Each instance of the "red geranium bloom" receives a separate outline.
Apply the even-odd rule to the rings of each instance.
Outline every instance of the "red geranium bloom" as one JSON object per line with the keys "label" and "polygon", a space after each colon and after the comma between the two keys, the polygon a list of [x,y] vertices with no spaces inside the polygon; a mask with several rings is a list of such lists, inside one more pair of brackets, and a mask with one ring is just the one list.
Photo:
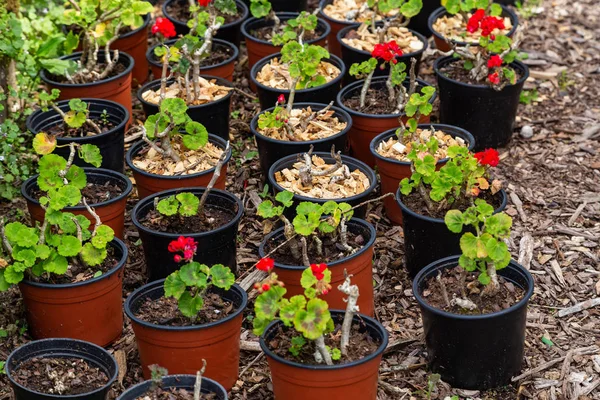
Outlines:
{"label": "red geranium bloom", "polygon": [[280,94],[278,98],[278,103],[281,104],[285,103],[285,96],[282,94]]}
{"label": "red geranium bloom", "polygon": [[265,292],[263,291],[268,291],[270,289],[270,285],[265,283],[265,284],[262,285],[262,291]]}
{"label": "red geranium bloom", "polygon": [[403,52],[395,41],[391,41],[383,44],[376,44],[371,54],[373,58],[378,58],[382,59],[387,62],[391,61],[396,63],[395,56],[402,56]]}
{"label": "red geranium bloom", "polygon": [[480,25],[482,30],[481,34],[485,37],[490,36],[491,32],[496,28],[501,30],[505,28],[504,19],[491,16],[485,16],[481,21]]}
{"label": "red geranium bloom", "polygon": [[498,55],[492,55],[488,61],[487,65],[489,69],[496,67],[500,67],[501,66],[503,61],[501,57]]}
{"label": "red geranium bloom", "polygon": [[210,4],[212,0],[199,0],[199,2],[200,6],[205,7],[206,7]]}
{"label": "red geranium bloom", "polygon": [[262,271],[269,272],[274,266],[274,259],[268,258],[261,258],[256,265],[257,269]]}
{"label": "red geranium bloom", "polygon": [[152,27],[152,33],[155,34],[160,33],[163,37],[168,38],[176,36],[175,28],[172,22],[166,18],[158,17]]}
{"label": "red geranium bloom", "polygon": [[479,164],[484,165],[488,165],[494,167],[498,166],[499,160],[499,154],[497,150],[491,148],[474,154],[474,157],[478,160]]}
{"label": "red geranium bloom", "polygon": [[313,274],[319,281],[323,279],[324,275],[324,271],[326,270],[327,266],[324,262],[320,264],[311,264],[311,270]]}
{"label": "red geranium bloom", "polygon": [[469,19],[468,23],[467,24],[467,31],[471,33],[472,33],[476,32],[479,28],[480,23],[483,18],[484,18],[485,14],[485,10],[483,9],[478,9]]}
{"label": "red geranium bloom", "polygon": [[[168,251],[174,253],[183,252],[183,258],[186,261],[191,261],[196,252],[197,248],[197,242],[192,238],[188,238],[181,236],[176,240],[172,241],[168,246]],[[175,262],[179,262],[183,259],[178,253],[174,257]]]}
{"label": "red geranium bloom", "polygon": [[500,80],[499,75],[497,72],[495,72],[488,75],[488,77],[489,82],[490,82],[493,84],[499,84]]}

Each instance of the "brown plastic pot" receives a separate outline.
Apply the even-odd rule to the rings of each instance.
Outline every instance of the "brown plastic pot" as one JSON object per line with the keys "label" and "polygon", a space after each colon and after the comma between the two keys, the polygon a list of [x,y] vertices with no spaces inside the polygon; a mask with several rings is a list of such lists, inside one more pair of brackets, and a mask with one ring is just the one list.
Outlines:
{"label": "brown plastic pot", "polygon": [[[342,284],[345,279],[344,271],[352,275],[352,283],[358,285],[360,294],[358,304],[361,312],[372,317],[374,313],[374,301],[373,288],[372,265],[376,232],[371,224],[361,219],[353,218],[347,224],[348,230],[353,233],[362,235],[365,242],[364,246],[354,254],[341,260],[329,263],[328,266],[332,273],[331,282],[332,290],[322,299],[327,301],[331,308],[343,309],[347,306],[344,300],[347,296],[337,290],[337,286]],[[274,271],[285,285],[287,290],[286,297],[291,297],[305,292],[300,283],[302,274],[306,266],[292,266],[279,263],[275,260]],[[268,235],[258,248],[261,258],[267,255],[265,247],[271,240],[283,238],[283,227]],[[315,258],[315,262],[320,261]]]}
{"label": "brown plastic pot", "polygon": [[[380,184],[381,195],[389,193],[395,193],[398,189],[400,181],[405,178],[409,178],[412,174],[411,169],[411,163],[407,161],[401,161],[384,157],[379,154],[376,150],[381,142],[386,141],[391,137],[395,135],[395,128],[380,134],[371,141],[370,148],[371,153],[375,159],[375,163],[380,177],[381,186]],[[425,129],[432,127],[437,130],[440,130],[454,137],[461,137],[468,145],[469,150],[472,150],[475,144],[475,140],[472,134],[461,128],[450,125],[440,124],[428,124],[426,125],[419,125],[418,128]],[[402,212],[394,197],[386,197],[384,200],[384,209],[388,218],[395,224],[402,224]],[[437,162],[438,169],[446,163],[448,159],[445,158]]]}
{"label": "brown plastic pot", "polygon": [[[132,171],[140,200],[153,194],[166,190],[190,187],[206,187],[212,178],[215,168],[194,174],[174,176],[160,175],[149,173],[137,167],[133,164],[133,160],[140,152],[149,150],[147,146],[143,141],[139,141],[130,148],[126,155],[126,160],[127,164]],[[230,151],[221,170],[220,176],[215,183],[214,188],[221,189],[225,189],[227,170],[227,166],[232,154]],[[226,149],[226,142],[221,138],[215,135],[209,134],[209,141],[213,144],[222,149]]]}
{"label": "brown plastic pot", "polygon": [[[376,351],[361,359],[347,363],[330,366],[321,364],[309,365],[287,360],[273,353],[268,344],[275,339],[282,325],[282,321],[275,321],[268,326],[260,339],[261,348],[266,355],[272,377],[274,396],[275,400],[337,399],[377,400],[378,372],[383,353],[388,343],[388,334],[385,328],[377,321],[362,314],[354,315],[353,324],[358,324],[361,332],[367,332],[370,337],[380,343]],[[331,310],[331,316],[338,325],[342,323],[344,311]]]}
{"label": "brown plastic pot", "polygon": [[155,364],[165,368],[172,374],[194,374],[203,367],[203,358],[207,363],[205,376],[218,382],[228,391],[232,388],[238,378],[241,327],[243,318],[243,313],[248,301],[246,292],[236,284],[229,291],[213,290],[234,304],[235,311],[221,320],[207,324],[187,326],[165,326],[148,323],[135,316],[142,303],[147,299],[156,300],[164,295],[164,279],[146,284],[132,293],[127,299],[125,305],[125,312],[131,320],[137,344],[144,377],[149,380],[150,374],[149,366]]}
{"label": "brown plastic pot", "polygon": [[104,347],[121,337],[123,326],[122,299],[122,288],[123,272],[128,254],[127,248],[123,242],[116,238],[110,244],[115,251],[115,256],[119,261],[117,265],[108,272],[96,278],[77,283],[59,284],[40,283],[27,280],[22,281],[19,286],[25,304],[27,321],[30,334],[35,339],[58,338],[69,338],[87,341]]}
{"label": "brown plastic pot", "polygon": [[[116,238],[123,239],[125,211],[127,199],[133,188],[132,184],[128,177],[120,173],[106,169],[96,168],[83,168],[87,177],[88,182],[103,184],[109,181],[119,185],[122,190],[121,195],[110,200],[98,203],[92,203],[88,205],[93,208],[100,218],[103,224],[113,228]],[[36,174],[23,183],[21,187],[21,194],[26,199],[29,212],[33,221],[43,222],[45,212],[41,207],[39,201],[32,196],[33,190],[38,188],[37,183],[38,174]],[[82,204],[74,207],[67,207],[62,211],[72,213],[76,215],[83,215],[94,224],[95,220]]]}
{"label": "brown plastic pot", "polygon": [[144,18],[144,22],[142,26],[132,31],[119,36],[119,37],[113,44],[111,48],[119,50],[127,53],[136,61],[132,71],[132,78],[136,86],[142,84],[148,79],[148,63],[145,57],[145,55],[148,49],[148,28],[150,21],[150,14],[147,14]]}
{"label": "brown plastic pot", "polygon": [[[353,124],[348,134],[352,156],[362,161],[371,167],[375,166],[375,160],[370,150],[370,143],[376,136],[384,132],[399,126],[399,117],[402,117],[402,122],[406,123],[407,117],[403,114],[368,114],[360,112],[345,106],[344,103],[345,99],[352,96],[361,91],[364,80],[360,80],[345,87],[338,93],[337,100],[337,105],[352,116]],[[370,87],[387,91],[385,84],[387,76],[373,78]],[[432,86],[423,80],[417,79],[417,93],[423,86]],[[429,116],[421,116],[418,123],[425,124],[430,120]],[[430,100],[431,105],[436,97],[436,92]],[[409,82],[405,81],[404,85],[408,88]]]}
{"label": "brown plastic pot", "polygon": [[325,20],[329,24],[331,29],[328,35],[327,40],[328,44],[329,52],[339,57],[342,57],[342,50],[341,45],[337,38],[338,32],[347,27],[356,23],[355,21],[344,21],[333,19],[323,12],[325,7],[333,2],[333,0],[321,0],[319,7],[320,9],[319,16]]}

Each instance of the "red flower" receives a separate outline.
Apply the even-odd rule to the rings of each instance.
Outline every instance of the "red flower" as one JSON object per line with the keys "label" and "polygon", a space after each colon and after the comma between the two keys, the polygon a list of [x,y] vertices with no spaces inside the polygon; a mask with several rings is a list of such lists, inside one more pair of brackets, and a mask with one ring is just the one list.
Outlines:
{"label": "red flower", "polygon": [[501,66],[503,61],[501,57],[498,55],[492,55],[488,61],[487,65],[489,69],[496,67],[500,67]]}
{"label": "red flower", "polygon": [[488,75],[488,77],[489,82],[490,82],[493,84],[499,84],[500,80],[499,75],[497,72],[495,72]]}
{"label": "red flower", "polygon": [[270,258],[263,258],[256,264],[257,269],[262,271],[269,272],[274,266],[274,260]]}
{"label": "red flower", "polygon": [[270,285],[265,283],[265,284],[262,285],[262,291],[265,292],[263,291],[268,291],[270,289]]}
{"label": "red flower", "polygon": [[168,38],[176,36],[175,28],[172,22],[166,18],[158,17],[152,27],[152,33],[155,34],[160,33],[163,37]]}
{"label": "red flower", "polygon": [[[196,252],[197,248],[197,242],[192,238],[188,238],[181,236],[176,240],[172,241],[168,246],[168,251],[174,253],[183,252],[183,259],[188,262],[191,261]],[[173,257],[176,262],[180,262],[182,257],[178,254]]]}
{"label": "red flower", "polygon": [[174,257],[174,261],[177,263],[181,262],[182,257],[180,255],[176,254]]}
{"label": "red flower", "polygon": [[281,104],[285,103],[285,96],[282,94],[280,94],[277,101],[279,103],[277,104]]}
{"label": "red flower", "polygon": [[211,2],[211,0],[199,0],[199,2],[200,6],[205,7],[207,7]]}
{"label": "red flower", "polygon": [[311,270],[313,274],[319,281],[323,279],[324,275],[324,271],[327,269],[327,265],[324,263],[320,263],[322,264],[311,264]]}
{"label": "red flower", "polygon": [[382,44],[376,44],[371,54],[373,58],[378,58],[382,59],[387,62],[393,61],[392,62],[396,63],[395,56],[401,56],[403,53],[396,42],[392,40],[390,42]]}
{"label": "red flower", "polygon": [[504,19],[491,16],[487,16],[482,19],[480,26],[482,31],[481,34],[485,37],[490,36],[491,32],[496,28],[501,30],[505,28]]}
{"label": "red flower", "polygon": [[469,19],[469,20],[467,24],[467,31],[471,33],[472,33],[476,32],[479,28],[480,23],[482,19],[483,19],[485,14],[485,10],[483,9],[478,9]]}
{"label": "red flower", "polygon": [[488,165],[494,167],[498,166],[499,160],[499,154],[497,150],[491,148],[474,154],[474,157],[478,160],[479,164],[484,165]]}

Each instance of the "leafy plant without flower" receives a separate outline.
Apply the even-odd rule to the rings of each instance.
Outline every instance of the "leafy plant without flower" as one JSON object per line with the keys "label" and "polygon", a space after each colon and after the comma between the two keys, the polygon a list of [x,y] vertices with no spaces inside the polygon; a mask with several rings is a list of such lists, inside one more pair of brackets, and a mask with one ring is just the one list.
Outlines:
{"label": "leafy plant without flower", "polygon": [[250,9],[252,16],[258,19],[263,18],[274,20],[273,32],[271,40],[273,45],[277,46],[281,46],[292,40],[297,40],[302,43],[304,34],[308,32],[314,32],[317,26],[317,16],[302,10],[299,16],[288,20],[283,25],[275,13],[269,0],[251,0]]}
{"label": "leafy plant without flower", "polygon": [[[81,128],[86,124],[92,128],[97,134],[101,133],[99,126],[92,120],[88,118],[89,114],[88,105],[79,99],[73,99],[69,100],[69,111],[65,113],[62,109],[57,106],[54,101],[60,96],[60,90],[56,89],[52,89],[51,94],[44,91],[39,93],[39,103],[43,111],[47,111],[50,107],[61,116],[66,126],[77,129]],[[81,133],[82,137],[85,133],[82,129]]]}

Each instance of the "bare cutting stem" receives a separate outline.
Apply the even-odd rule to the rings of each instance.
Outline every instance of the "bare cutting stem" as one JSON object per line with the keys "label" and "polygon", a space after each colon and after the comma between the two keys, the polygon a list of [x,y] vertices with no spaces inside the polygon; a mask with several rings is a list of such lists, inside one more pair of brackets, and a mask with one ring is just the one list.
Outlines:
{"label": "bare cutting stem", "polygon": [[310,261],[308,256],[307,247],[307,242],[306,237],[302,236],[300,239],[302,251],[302,257],[304,266],[309,267],[310,267]]}
{"label": "bare cutting stem", "polygon": [[439,284],[443,299],[449,309],[451,307],[451,303],[450,302],[445,284],[442,280],[441,277],[441,272],[438,272],[436,279],[438,283]]}
{"label": "bare cutting stem", "polygon": [[297,77],[292,83],[290,88],[290,92],[286,108],[287,113],[288,117],[291,113],[295,97],[296,91],[296,87],[301,77]]}
{"label": "bare cutting stem", "polygon": [[312,166],[312,161],[311,157],[313,149],[312,144],[309,151],[303,155],[305,165],[299,168],[299,174],[302,184],[306,186],[312,186],[312,178],[315,176],[327,176],[332,174],[338,170],[338,169],[343,167],[341,156],[341,151],[335,152],[335,146],[332,146],[331,153],[332,159],[333,157],[336,163],[329,168],[325,170],[317,171],[313,171]]}
{"label": "bare cutting stem", "polygon": [[360,107],[361,111],[365,106],[366,102],[366,96],[372,80],[375,70],[374,70],[369,73],[365,79],[365,81],[361,90],[360,97]]}
{"label": "bare cutting stem", "polygon": [[330,354],[325,345],[324,338],[325,337],[321,336],[315,340],[315,344],[317,349],[318,357],[316,354],[315,357],[318,361],[319,359],[319,355],[323,361],[325,361],[326,365],[333,365],[332,359]]}
{"label": "bare cutting stem", "polygon": [[357,285],[351,285],[351,279],[352,275],[348,275],[346,271],[344,271],[345,277],[344,283],[338,286],[338,290],[347,295],[347,299],[344,299],[347,305],[341,330],[341,341],[340,346],[342,355],[347,356],[347,347],[349,343],[352,323],[355,313],[359,312],[359,306],[356,304],[359,296],[359,289]]}
{"label": "bare cutting stem", "polygon": [[352,252],[355,250],[348,244],[347,231],[346,218],[345,216],[341,218],[340,223],[340,242],[341,246],[345,248],[347,252]]}
{"label": "bare cutting stem", "polygon": [[[166,52],[165,52],[163,60],[161,79],[160,94],[160,102],[165,99],[166,95],[166,90],[168,70],[170,54],[170,48],[166,45],[162,47],[164,47]],[[160,108],[160,104],[159,102],[159,106]]]}
{"label": "bare cutting stem", "polygon": [[202,383],[202,377],[205,372],[207,364],[206,360],[202,358],[203,366],[201,370],[197,371],[195,384],[194,387],[194,400],[200,400],[201,389]]}
{"label": "bare cutting stem", "polygon": [[495,265],[493,262],[487,262],[487,272],[490,279],[490,283],[486,286],[482,292],[482,295],[485,296],[490,297],[498,293],[500,286]]}
{"label": "bare cutting stem", "polygon": [[94,228],[92,232],[92,237],[94,237],[98,228],[102,223],[100,218],[93,208],[89,206],[85,197],[83,197],[83,203],[86,208],[86,209],[91,216],[95,219],[95,224]]}
{"label": "bare cutting stem", "polygon": [[12,251],[13,251],[12,247],[6,236],[5,232],[4,221],[3,219],[0,219],[0,235],[2,238],[2,242],[5,249],[7,251],[9,256],[12,255]]}
{"label": "bare cutting stem", "polygon": [[208,198],[209,193],[213,188],[221,173],[221,170],[229,153],[230,149],[230,145],[228,140],[226,147],[222,153],[215,167],[213,174],[210,181],[201,197],[197,213],[198,215],[202,215],[205,204]]}
{"label": "bare cutting stem", "polygon": [[321,110],[317,112],[313,112],[309,117],[301,122],[301,128],[304,132],[310,123],[312,121],[319,116],[325,114],[330,110],[334,103],[332,100],[326,107]]}
{"label": "bare cutting stem", "polygon": [[70,149],[70,153],[65,167],[63,170],[59,171],[59,176],[63,178],[65,184],[68,184],[68,180],[66,179],[66,175],[67,175],[73,163],[76,152],[76,144],[72,141],[69,145]]}
{"label": "bare cutting stem", "polygon": [[410,60],[411,64],[409,72],[410,81],[408,95],[409,99],[411,95],[415,93],[417,85],[416,76],[416,66],[417,60],[413,56]]}

